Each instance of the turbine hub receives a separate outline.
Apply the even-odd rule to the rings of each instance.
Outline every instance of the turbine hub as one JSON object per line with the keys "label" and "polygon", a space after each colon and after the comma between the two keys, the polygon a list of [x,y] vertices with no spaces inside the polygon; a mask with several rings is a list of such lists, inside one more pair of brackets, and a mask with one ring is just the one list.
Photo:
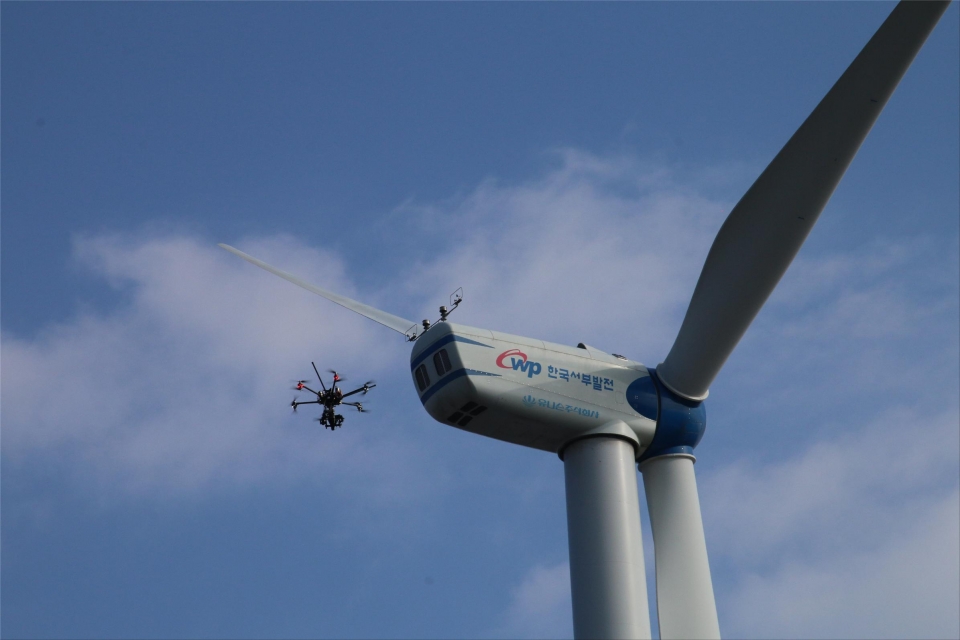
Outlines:
{"label": "turbine hub", "polygon": [[637,462],[641,462],[657,456],[672,454],[683,454],[692,455],[694,449],[702,438],[706,427],[706,415],[703,401],[693,401],[673,393],[659,380],[655,369],[649,369],[650,376],[637,379],[628,388],[626,393],[627,401],[634,410],[657,423],[656,429],[652,442]]}

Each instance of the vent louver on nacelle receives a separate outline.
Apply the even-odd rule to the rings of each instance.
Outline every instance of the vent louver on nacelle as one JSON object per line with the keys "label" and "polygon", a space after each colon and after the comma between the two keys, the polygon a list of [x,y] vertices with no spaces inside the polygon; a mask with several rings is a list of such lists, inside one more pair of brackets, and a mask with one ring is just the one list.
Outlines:
{"label": "vent louver on nacelle", "polygon": [[460,410],[456,412],[446,420],[450,423],[459,426],[466,426],[472,419],[485,411],[488,408],[471,401],[464,405]]}

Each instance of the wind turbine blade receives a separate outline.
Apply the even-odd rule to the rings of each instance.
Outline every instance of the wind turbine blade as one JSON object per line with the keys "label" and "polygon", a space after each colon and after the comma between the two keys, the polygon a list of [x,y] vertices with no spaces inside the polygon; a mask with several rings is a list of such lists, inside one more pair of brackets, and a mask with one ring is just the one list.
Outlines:
{"label": "wind turbine blade", "polygon": [[416,323],[410,321],[351,299],[310,284],[286,272],[265,263],[233,247],[222,243],[218,246],[263,269],[272,273],[298,286],[330,300],[335,303],[396,331],[403,334]]}
{"label": "wind turbine blade", "polygon": [[711,248],[678,335],[665,361],[656,370],[661,379],[674,392],[694,400],[705,399],[709,386],[793,260],[889,97],[950,2],[900,2],[837,82],[737,204],[721,228]]}
{"label": "wind turbine blade", "polygon": [[649,511],[654,542],[658,617],[660,636],[663,640],[691,638],[707,639],[720,638],[719,626],[706,547],[692,455],[667,455],[653,458],[640,464]]}

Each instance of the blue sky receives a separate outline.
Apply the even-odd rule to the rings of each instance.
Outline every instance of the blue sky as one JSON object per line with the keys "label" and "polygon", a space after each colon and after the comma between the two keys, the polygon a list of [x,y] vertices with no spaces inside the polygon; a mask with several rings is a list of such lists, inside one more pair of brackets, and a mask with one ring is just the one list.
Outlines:
{"label": "blue sky", "polygon": [[[419,406],[406,370],[407,347],[395,334],[260,271],[215,247],[226,241],[309,280],[409,318],[431,317],[458,285],[467,293],[456,321],[571,344],[582,341],[656,366],[669,350],[712,239],[730,209],[893,8],[887,3],[606,4],[6,3],[0,6],[2,270],[2,634],[7,637],[571,637],[562,465],[554,456],[485,439],[434,423]],[[697,468],[722,632],[733,637],[955,637],[960,631],[960,209],[959,9],[951,5],[881,116],[799,256],[712,387]],[[288,416],[289,380],[307,376],[311,359],[357,380],[378,379],[371,414],[352,418],[341,432],[320,431],[307,415]],[[647,563],[652,578],[652,545],[644,511]]]}

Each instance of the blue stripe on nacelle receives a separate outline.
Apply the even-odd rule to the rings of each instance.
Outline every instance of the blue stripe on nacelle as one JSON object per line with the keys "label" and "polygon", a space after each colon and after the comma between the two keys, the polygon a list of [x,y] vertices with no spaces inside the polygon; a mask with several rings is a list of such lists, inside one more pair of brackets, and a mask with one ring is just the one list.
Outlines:
{"label": "blue stripe on nacelle", "polygon": [[443,376],[440,380],[427,390],[420,398],[423,405],[438,391],[454,380],[464,376],[483,376],[500,377],[499,374],[490,373],[472,369],[464,368],[452,371]]}
{"label": "blue stripe on nacelle", "polygon": [[449,334],[444,337],[439,339],[428,347],[415,359],[411,363],[411,371],[415,369],[420,364],[437,350],[441,347],[454,341],[490,348],[495,347],[454,334]]}

